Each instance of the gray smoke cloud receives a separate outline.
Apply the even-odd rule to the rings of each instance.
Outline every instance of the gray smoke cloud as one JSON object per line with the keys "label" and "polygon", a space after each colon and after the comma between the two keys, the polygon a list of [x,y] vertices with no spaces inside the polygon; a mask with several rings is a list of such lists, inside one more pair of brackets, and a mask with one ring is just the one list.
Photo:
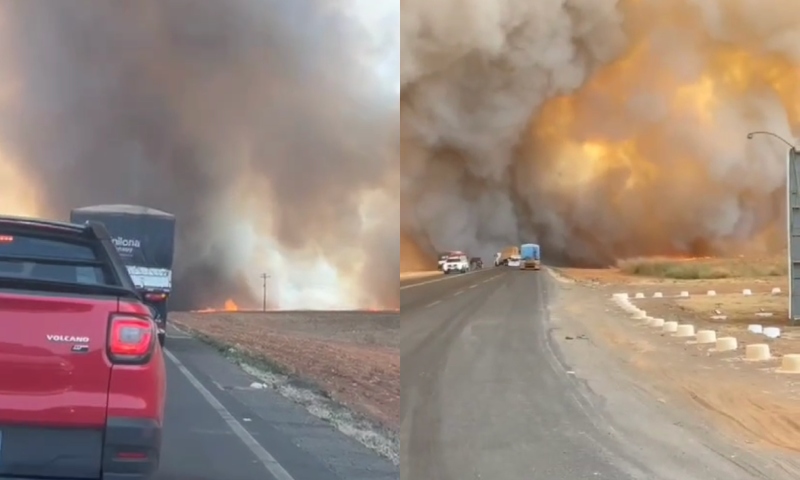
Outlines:
{"label": "gray smoke cloud", "polygon": [[[0,145],[39,192],[46,213],[64,218],[71,207],[103,203],[140,203],[177,214],[179,225],[175,306],[179,308],[218,306],[229,297],[244,305],[260,305],[260,272],[270,272],[270,305],[285,305],[281,282],[295,284],[291,306],[309,308],[332,306],[394,306],[397,302],[398,223],[397,96],[374,72],[374,62],[396,49],[347,12],[346,5],[306,0],[283,2],[264,0],[145,0],[133,2],[108,2],[92,0],[1,0],[0,5],[0,80],[8,87],[0,106]],[[314,279],[289,269],[311,270],[322,261],[337,273],[339,289],[332,298]],[[378,221],[364,216],[365,201],[382,210]]]}
{"label": "gray smoke cloud", "polygon": [[[783,241],[785,146],[771,140],[746,141],[747,132],[766,129],[788,137],[800,130],[800,89],[797,85],[800,61],[800,2],[732,0],[549,0],[533,2],[518,0],[410,0],[403,2],[401,79],[402,223],[404,247],[407,241],[427,250],[466,249],[484,256],[519,241],[539,241],[549,259],[601,265],[626,256],[673,253],[700,254],[774,248]],[[403,269],[419,260],[403,258]]]}

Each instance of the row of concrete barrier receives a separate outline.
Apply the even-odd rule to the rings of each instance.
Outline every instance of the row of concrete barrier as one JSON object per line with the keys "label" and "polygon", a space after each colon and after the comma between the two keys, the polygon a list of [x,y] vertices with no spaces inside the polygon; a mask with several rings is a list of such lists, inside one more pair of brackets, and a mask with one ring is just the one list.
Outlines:
{"label": "row of concrete barrier", "polygon": [[[690,291],[682,291],[677,295],[671,295],[669,298],[687,298],[691,296]],[[649,298],[644,293],[640,292],[634,294],[633,298],[638,299],[642,299]],[[782,292],[780,288],[776,287],[771,289],[770,295],[780,295]],[[662,292],[654,292],[650,298],[667,298]],[[742,289],[742,295],[747,296],[752,296],[754,292],[750,289]],[[704,294],[707,296],[716,296],[717,292],[714,290],[709,290]],[[628,294],[626,293],[616,294],[619,295],[625,295],[627,299]]]}
{"label": "row of concrete barrier", "polygon": [[[738,340],[734,337],[718,337],[715,330],[703,330],[695,331],[694,324],[683,324],[676,321],[666,321],[662,318],[648,317],[647,312],[634,305],[626,293],[613,294],[614,302],[640,324],[677,338],[685,338],[689,344],[704,345],[709,346],[709,353],[731,352],[739,350]],[[773,359],[769,346],[765,342],[745,345],[744,360],[754,362],[765,361]],[[786,354],[781,357],[781,365],[777,372],[786,373],[800,373],[800,354]],[[763,327],[759,325],[750,325],[748,330],[754,333],[759,333],[772,338],[780,337],[780,330],[776,327]]]}

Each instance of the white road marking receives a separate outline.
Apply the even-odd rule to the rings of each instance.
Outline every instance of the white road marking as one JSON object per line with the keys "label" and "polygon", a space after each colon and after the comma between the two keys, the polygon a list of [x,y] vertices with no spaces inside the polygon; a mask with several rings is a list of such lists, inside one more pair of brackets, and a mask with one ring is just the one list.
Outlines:
{"label": "white road marking", "polygon": [[464,276],[473,274],[481,272],[487,272],[483,269],[478,269],[462,274],[452,274],[444,275],[444,274],[440,277],[435,279],[417,283],[414,283],[410,285],[400,286],[401,290],[420,286],[455,278],[461,278]]}
{"label": "white road marking", "polygon": [[258,442],[241,424],[221,403],[210,391],[203,386],[200,382],[182,363],[177,357],[167,350],[164,351],[165,356],[175,364],[177,368],[223,419],[233,432],[261,462],[272,476],[277,480],[295,480],[279,463],[268,451],[261,446]]}
{"label": "white road marking", "polygon": [[427,305],[426,308],[429,308],[434,306],[442,302],[440,301],[442,300],[437,300]]}
{"label": "white road marking", "polygon": [[452,295],[454,296],[457,296],[463,293],[464,291],[462,290],[460,290],[456,292]]}
{"label": "white road marking", "polygon": [[167,338],[193,338],[189,333],[172,323],[167,324]]}
{"label": "white road marking", "polygon": [[475,284],[470,285],[468,288],[471,289],[475,288],[479,285]]}
{"label": "white road marking", "polygon": [[167,334],[167,338],[174,339],[189,339],[194,337],[189,336],[191,335],[180,333],[176,333],[168,332]]}

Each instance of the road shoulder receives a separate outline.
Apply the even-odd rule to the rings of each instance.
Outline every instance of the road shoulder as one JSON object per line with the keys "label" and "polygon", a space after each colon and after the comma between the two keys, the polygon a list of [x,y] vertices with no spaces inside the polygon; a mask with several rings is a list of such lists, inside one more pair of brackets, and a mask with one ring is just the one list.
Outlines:
{"label": "road shoulder", "polygon": [[[400,376],[399,348],[377,343],[398,341],[394,332],[397,314],[309,312],[281,312],[266,319],[262,314],[176,315],[173,324],[226,358],[220,360],[247,378],[246,386],[251,390],[277,392],[336,429],[392,462],[398,463],[399,442],[397,428],[392,428],[392,408],[397,408],[395,416],[399,418]],[[236,395],[247,396],[242,389],[237,387]]]}
{"label": "road shoulder", "polygon": [[315,386],[319,390],[386,429],[396,430],[399,423],[400,386],[399,381],[400,360],[399,355],[399,313],[353,312],[247,312],[211,314],[176,313],[172,320],[174,324],[188,331],[207,343],[212,343],[223,350],[234,349],[250,363],[258,366],[263,370],[288,376]]}
{"label": "road shoulder", "polygon": [[741,439],[720,435],[716,423],[704,413],[692,399],[691,386],[715,373],[711,371],[700,374],[691,360],[676,363],[677,355],[684,353],[663,350],[653,338],[645,336],[613,308],[604,292],[579,283],[567,284],[549,279],[551,336],[575,376],[585,382],[584,394],[594,402],[602,405],[602,412],[620,440],[639,462],[655,468],[654,473],[663,478],[696,478],[695,472],[705,469],[709,472],[708,478],[760,478],[773,480],[797,478],[797,466],[781,452],[760,449],[753,453],[753,445]]}
{"label": "road shoulder", "polygon": [[[194,338],[169,338],[168,349],[219,401],[228,411],[244,425],[254,438],[297,478],[311,478],[322,480],[345,480],[398,479],[399,467],[350,436],[343,434],[340,426],[332,417],[342,414],[318,398],[311,391],[288,383],[265,385],[256,377],[220,354],[219,350]],[[293,389],[294,397],[285,395],[284,389]],[[316,416],[308,410],[315,409]]]}
{"label": "road shoulder", "polygon": [[233,431],[223,418],[182,373],[177,365],[167,358],[166,364],[168,377],[168,399],[166,407],[160,467],[154,480],[170,479],[199,478],[273,479],[258,458]]}

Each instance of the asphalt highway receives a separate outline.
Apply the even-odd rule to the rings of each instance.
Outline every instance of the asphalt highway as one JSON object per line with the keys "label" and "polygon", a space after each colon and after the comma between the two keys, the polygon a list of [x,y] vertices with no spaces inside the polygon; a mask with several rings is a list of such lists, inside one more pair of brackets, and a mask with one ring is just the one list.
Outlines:
{"label": "asphalt highway", "polygon": [[[587,350],[582,358],[565,356],[553,334],[549,305],[558,295],[558,285],[546,271],[522,271],[500,267],[457,276],[415,280],[401,284],[401,479],[406,480],[519,480],[523,479],[696,480],[799,478],[791,472],[703,436],[673,417],[667,417],[659,403],[608,372],[616,369],[600,357],[600,352]],[[573,362],[580,362],[580,368],[574,370]]]}
{"label": "asphalt highway", "polygon": [[209,347],[186,335],[170,329],[167,341],[168,395],[160,472],[153,480],[393,480],[399,478],[399,468],[323,421],[311,415],[303,408],[271,390],[250,388],[255,380]]}

